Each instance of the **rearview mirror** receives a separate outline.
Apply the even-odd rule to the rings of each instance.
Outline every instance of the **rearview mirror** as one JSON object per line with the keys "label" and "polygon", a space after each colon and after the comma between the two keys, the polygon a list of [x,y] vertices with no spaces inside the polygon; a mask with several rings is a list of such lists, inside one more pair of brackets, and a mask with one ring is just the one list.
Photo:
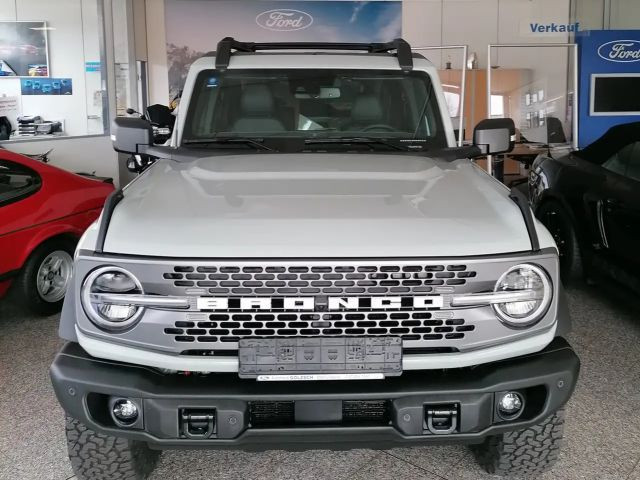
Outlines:
{"label": "rearview mirror", "polygon": [[498,118],[494,119],[487,119],[480,121],[474,129],[473,140],[473,144],[480,149],[483,155],[492,155],[496,154],[507,153],[514,149],[515,141],[515,125],[513,120],[509,118]]}
{"label": "rearview mirror", "polygon": [[111,139],[114,148],[117,152],[135,154],[143,153],[140,148],[153,145],[153,132],[151,123],[144,119],[132,117],[116,117],[113,122]]}
{"label": "rearview mirror", "polygon": [[335,99],[340,98],[341,94],[340,88],[332,87],[320,87],[319,91],[311,93],[305,91],[303,92],[296,92],[294,96],[298,99],[312,99],[310,98],[319,99]]}
{"label": "rearview mirror", "polygon": [[149,120],[153,124],[164,127],[165,126],[171,126],[175,123],[175,118],[172,113],[170,108],[168,106],[160,104],[156,104],[149,106],[146,110],[147,116]]}

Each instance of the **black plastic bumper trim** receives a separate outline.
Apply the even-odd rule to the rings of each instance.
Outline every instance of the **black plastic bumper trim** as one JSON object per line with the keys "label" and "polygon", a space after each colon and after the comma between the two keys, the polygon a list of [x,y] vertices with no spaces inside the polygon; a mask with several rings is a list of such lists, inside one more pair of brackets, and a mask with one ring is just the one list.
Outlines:
{"label": "black plastic bumper trim", "polygon": [[[91,358],[78,344],[68,343],[56,357],[50,371],[55,392],[65,411],[98,432],[147,442],[154,448],[238,448],[252,450],[275,448],[295,449],[326,448],[389,448],[394,445],[413,445],[448,442],[479,443],[487,436],[529,426],[538,422],[564,405],[571,395],[577,380],[580,364],[577,356],[564,339],[556,338],[547,348],[537,353],[471,368],[436,371],[407,371],[402,376],[379,381],[266,383],[239,379],[236,374],[213,374],[206,376],[165,375],[153,369]],[[253,401],[288,401],[377,400],[389,400],[391,407],[391,423],[387,426],[299,425],[276,428],[252,428],[249,422],[248,404]],[[133,431],[102,423],[90,411],[88,398],[103,395],[142,398],[145,418],[144,429]],[[494,392],[532,388],[546,388],[546,398],[533,417],[512,422],[496,422],[493,414]],[[215,438],[193,440],[180,437],[178,415],[182,408],[213,409],[217,412],[217,430]],[[460,404],[460,433],[430,435],[423,431],[424,407],[429,404]]]}

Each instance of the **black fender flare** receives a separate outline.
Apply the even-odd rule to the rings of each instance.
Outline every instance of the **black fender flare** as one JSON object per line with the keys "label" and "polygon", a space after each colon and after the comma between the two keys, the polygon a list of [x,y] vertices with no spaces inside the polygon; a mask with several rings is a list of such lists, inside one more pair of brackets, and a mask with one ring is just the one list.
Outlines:
{"label": "black fender flare", "polygon": [[591,246],[589,241],[590,235],[589,231],[584,229],[584,221],[582,224],[578,221],[574,211],[563,195],[558,192],[554,189],[546,189],[542,194],[534,209],[534,214],[539,221],[539,211],[543,205],[549,202],[556,202],[560,204],[568,216],[571,222],[573,228],[576,233],[577,239],[581,249],[583,252]]}

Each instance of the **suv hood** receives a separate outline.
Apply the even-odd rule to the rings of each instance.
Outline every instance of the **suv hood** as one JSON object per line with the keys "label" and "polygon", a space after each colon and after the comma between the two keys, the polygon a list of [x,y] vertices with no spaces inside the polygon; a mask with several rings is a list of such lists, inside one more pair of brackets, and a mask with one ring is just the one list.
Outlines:
{"label": "suv hood", "polygon": [[466,159],[450,162],[411,155],[330,154],[263,154],[213,156],[184,163],[161,160],[124,189],[124,198],[114,211],[103,249],[108,252],[149,256],[190,257],[432,257],[498,254],[530,250],[530,241],[520,210],[508,197],[508,190]]}

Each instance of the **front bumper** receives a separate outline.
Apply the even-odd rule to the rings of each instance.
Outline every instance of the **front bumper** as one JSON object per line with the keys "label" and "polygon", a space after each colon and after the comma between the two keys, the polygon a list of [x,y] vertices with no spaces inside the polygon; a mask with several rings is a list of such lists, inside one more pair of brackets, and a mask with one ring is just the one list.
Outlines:
{"label": "front bumper", "polygon": [[[93,358],[76,344],[68,343],[56,357],[50,371],[56,395],[66,412],[98,432],[147,442],[153,448],[237,448],[255,450],[274,448],[289,449],[330,448],[390,448],[394,446],[450,442],[479,443],[487,436],[522,428],[537,423],[565,404],[573,392],[579,372],[579,359],[564,338],[557,338],[541,352],[471,368],[405,372],[402,376],[378,381],[307,382],[260,382],[239,379],[235,374],[215,374],[204,376],[165,375],[153,369]],[[114,397],[129,397],[141,406],[142,415],[133,427],[119,427],[110,416],[109,401]],[[503,421],[496,412],[497,392],[517,390],[525,395],[525,409],[517,420]],[[213,413],[213,431],[205,438],[195,438],[185,429],[184,414],[191,411]],[[428,427],[427,410],[450,408],[456,411],[456,427],[452,433],[433,432]],[[383,405],[384,415],[346,418],[345,405],[356,406],[359,401],[372,401],[377,406]]]}

